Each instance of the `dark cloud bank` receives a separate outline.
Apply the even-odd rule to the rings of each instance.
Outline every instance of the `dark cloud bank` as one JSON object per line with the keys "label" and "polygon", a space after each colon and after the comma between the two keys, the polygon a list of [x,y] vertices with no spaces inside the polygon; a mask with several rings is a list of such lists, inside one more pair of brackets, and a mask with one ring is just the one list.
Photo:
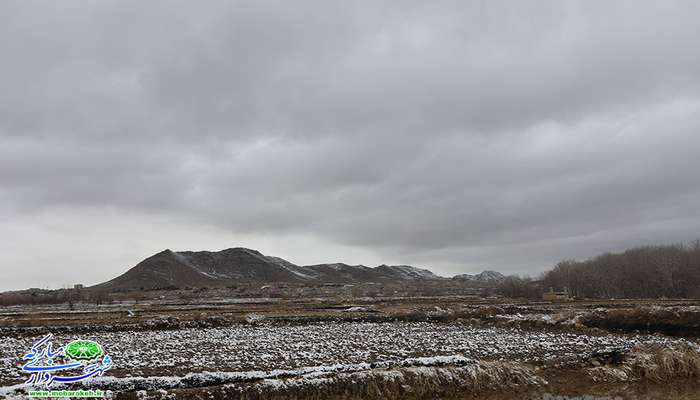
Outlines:
{"label": "dark cloud bank", "polygon": [[[268,243],[261,251],[285,257],[283,243],[306,237],[291,261],[309,263],[329,244],[348,250],[323,261],[371,262],[381,260],[424,265],[446,275],[490,268],[505,272],[535,274],[563,258],[588,256],[633,245],[685,241],[700,236],[700,51],[699,2],[502,2],[285,2],[56,2],[4,1],[0,5],[0,215],[8,221],[0,230],[2,272],[12,277],[4,288],[110,278],[145,256],[134,243],[148,242],[148,251],[171,247],[172,226],[160,222],[176,220],[181,241],[194,249],[215,232],[228,232],[242,240],[229,246]],[[87,251],[90,257],[60,257]]]}

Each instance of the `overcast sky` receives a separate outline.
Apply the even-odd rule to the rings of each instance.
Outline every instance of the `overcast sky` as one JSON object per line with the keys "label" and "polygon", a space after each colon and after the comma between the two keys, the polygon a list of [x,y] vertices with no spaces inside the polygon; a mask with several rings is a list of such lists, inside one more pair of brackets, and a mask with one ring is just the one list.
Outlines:
{"label": "overcast sky", "polygon": [[401,263],[426,267],[445,276],[491,269],[534,276],[565,258],[583,258],[636,245],[687,242],[700,235],[700,2],[580,1],[453,1],[249,1],[4,1],[0,4],[0,290],[98,283],[120,274],[145,257],[162,250],[216,250],[243,245],[302,264],[342,261],[353,264]]}

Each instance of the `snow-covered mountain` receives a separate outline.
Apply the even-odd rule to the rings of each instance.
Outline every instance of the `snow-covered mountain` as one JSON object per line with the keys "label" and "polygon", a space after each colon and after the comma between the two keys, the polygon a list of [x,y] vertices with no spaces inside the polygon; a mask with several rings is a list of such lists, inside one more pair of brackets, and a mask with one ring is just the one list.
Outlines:
{"label": "snow-covered mountain", "polygon": [[392,266],[385,265],[381,265],[374,269],[379,272],[380,271],[385,273],[388,275],[393,275],[405,280],[437,279],[441,279],[442,278],[432,273],[431,271],[406,265]]}
{"label": "snow-covered mountain", "polygon": [[123,289],[198,286],[223,286],[244,282],[270,283],[277,282],[300,283],[351,283],[374,282],[410,282],[447,279],[438,276],[427,270],[405,265],[393,266],[383,265],[373,268],[360,265],[349,265],[341,263],[300,266],[278,257],[267,256],[255,250],[238,247],[215,252],[205,251],[186,251],[176,252],[168,249],[147,258],[123,274],[109,281],[102,283],[98,287]]}
{"label": "snow-covered mountain", "polygon": [[451,279],[467,281],[476,283],[489,284],[494,284],[502,282],[506,277],[502,274],[498,272],[494,271],[487,270],[477,274],[473,275],[467,274],[456,275]]}

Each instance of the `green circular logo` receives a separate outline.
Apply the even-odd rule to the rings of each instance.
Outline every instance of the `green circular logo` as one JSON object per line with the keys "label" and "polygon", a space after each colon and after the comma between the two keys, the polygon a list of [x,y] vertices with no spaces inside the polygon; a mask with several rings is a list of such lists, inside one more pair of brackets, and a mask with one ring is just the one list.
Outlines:
{"label": "green circular logo", "polygon": [[89,340],[77,340],[69,343],[65,348],[65,354],[70,358],[74,360],[91,360],[97,358],[103,354],[103,349],[97,342]]}

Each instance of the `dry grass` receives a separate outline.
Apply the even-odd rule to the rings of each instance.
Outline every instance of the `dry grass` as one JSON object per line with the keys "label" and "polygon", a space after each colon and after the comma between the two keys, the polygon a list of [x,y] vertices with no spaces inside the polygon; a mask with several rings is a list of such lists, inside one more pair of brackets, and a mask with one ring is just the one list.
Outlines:
{"label": "dry grass", "polygon": [[618,382],[641,381],[665,382],[680,378],[700,378],[700,354],[697,348],[689,344],[670,347],[645,347],[636,349],[630,353],[629,357],[618,367],[603,366],[589,369],[588,373],[595,382]]}
{"label": "dry grass", "polygon": [[331,376],[308,377],[280,380],[267,380],[253,385],[229,388],[236,394],[232,397],[250,400],[267,399],[327,399],[331,398],[354,399],[411,399],[463,397],[465,393],[473,393],[487,391],[503,390],[517,387],[538,386],[546,384],[544,380],[536,375],[530,368],[509,363],[495,362],[482,362],[471,365],[455,367],[411,367],[374,370],[335,374]]}
{"label": "dry grass", "polygon": [[492,393],[517,388],[534,388],[548,384],[544,379],[536,375],[529,367],[503,362],[475,362],[464,365],[440,366],[417,366],[375,369],[360,371],[333,373],[313,373],[302,376],[282,379],[266,379],[253,382],[240,382],[206,387],[165,391],[143,391],[116,394],[116,399],[157,399],[180,398],[224,399],[264,400],[273,399],[307,399],[311,400],[330,399],[379,399],[386,400],[440,398],[463,398],[478,393]]}

